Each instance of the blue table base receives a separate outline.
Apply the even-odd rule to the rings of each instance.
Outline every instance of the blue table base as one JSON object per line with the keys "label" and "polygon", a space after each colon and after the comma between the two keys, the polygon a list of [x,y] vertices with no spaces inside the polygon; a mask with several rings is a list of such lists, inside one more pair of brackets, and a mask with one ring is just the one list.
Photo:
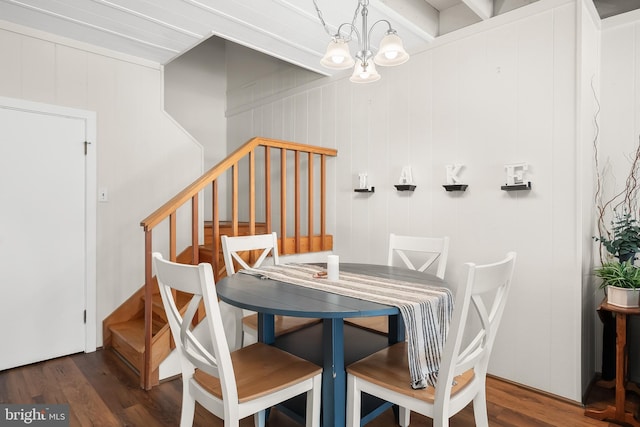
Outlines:
{"label": "blue table base", "polygon": [[[344,426],[346,406],[333,407],[334,402],[346,402],[346,381],[345,366],[388,346],[388,337],[356,327],[344,324],[342,319],[327,319],[320,324],[275,339],[275,346],[324,367],[322,394],[323,392],[322,426]],[[364,395],[362,405],[362,426],[392,405],[372,396]],[[287,402],[279,409],[304,425],[304,417],[305,405],[304,397],[298,397]],[[336,353],[336,349],[328,338],[332,336],[345,342],[344,353],[341,357]],[[329,360],[335,361],[333,367],[326,366]]]}

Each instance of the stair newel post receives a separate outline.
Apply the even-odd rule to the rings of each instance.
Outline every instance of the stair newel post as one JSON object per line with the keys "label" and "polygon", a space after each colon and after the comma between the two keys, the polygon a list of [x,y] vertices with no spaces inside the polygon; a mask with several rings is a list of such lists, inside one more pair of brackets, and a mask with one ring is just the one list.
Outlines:
{"label": "stair newel post", "polygon": [[153,281],[152,262],[152,230],[145,227],[145,291],[144,314],[145,321],[144,340],[145,344],[144,357],[144,369],[141,377],[142,387],[146,390],[150,390],[152,386],[151,381],[152,337],[152,285]]}

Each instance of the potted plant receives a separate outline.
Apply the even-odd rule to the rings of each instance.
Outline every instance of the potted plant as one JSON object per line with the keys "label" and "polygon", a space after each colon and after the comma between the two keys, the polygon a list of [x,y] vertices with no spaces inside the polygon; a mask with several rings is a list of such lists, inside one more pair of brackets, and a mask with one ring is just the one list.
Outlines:
{"label": "potted plant", "polygon": [[[616,213],[621,211],[626,214],[638,213],[638,206],[640,186],[640,136],[634,153],[629,156],[630,166],[623,188],[609,197],[605,197],[605,178],[610,171],[607,167],[601,168],[599,158],[599,140],[598,127],[596,127],[596,134],[593,141],[596,181],[595,194],[596,222],[599,238],[594,239],[601,242],[598,247],[601,262],[603,266],[614,257],[618,257],[621,253],[615,248],[621,246],[614,243],[616,239],[613,228],[617,221],[611,223],[612,228],[608,227],[605,218],[610,218],[610,214],[617,218]],[[611,380],[615,379],[616,351],[616,317],[608,310],[598,310],[598,314],[603,325],[602,344],[602,380]],[[640,352],[640,316],[631,316],[628,322],[627,328],[629,336],[634,338],[629,341],[629,352]],[[628,362],[628,379],[640,383],[640,362],[631,357]],[[605,247],[604,241],[612,243],[609,247]],[[628,219],[635,218],[628,215]],[[634,221],[630,225],[637,225]],[[594,273],[598,274],[597,268]],[[607,285],[602,285],[606,289]]]}
{"label": "potted plant", "polygon": [[603,280],[599,287],[605,291],[610,304],[623,307],[638,307],[640,303],[640,268],[634,267],[635,256],[640,250],[640,226],[637,221],[628,211],[616,217],[611,223],[611,231],[605,235],[594,239],[600,242],[609,254],[617,259],[617,261],[604,260],[601,267],[594,269],[595,275]]}
{"label": "potted plant", "polygon": [[634,266],[631,260],[620,262],[616,261],[604,263],[600,268],[595,269],[595,275],[603,280],[599,287],[606,290],[608,297],[608,302],[613,305],[624,307],[638,307],[640,302],[640,268]]}

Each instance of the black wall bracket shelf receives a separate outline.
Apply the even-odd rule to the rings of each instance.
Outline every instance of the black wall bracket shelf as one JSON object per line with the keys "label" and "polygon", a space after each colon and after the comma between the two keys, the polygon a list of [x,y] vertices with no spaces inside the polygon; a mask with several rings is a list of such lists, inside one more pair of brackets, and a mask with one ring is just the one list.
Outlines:
{"label": "black wall bracket shelf", "polygon": [[394,186],[397,190],[398,191],[414,191],[416,187],[416,185],[404,184],[398,184]]}
{"label": "black wall bracket shelf", "polygon": [[447,185],[443,185],[443,186],[446,190],[447,191],[451,192],[452,191],[466,191],[466,190],[468,186],[467,184],[445,184]]}
{"label": "black wall bracket shelf", "polygon": [[354,192],[365,193],[374,193],[375,191],[375,187],[370,187],[372,188],[362,188],[354,189]]}
{"label": "black wall bracket shelf", "polygon": [[501,190],[508,191],[530,190],[531,190],[531,182],[526,183],[528,184],[510,185],[505,185],[501,186]]}

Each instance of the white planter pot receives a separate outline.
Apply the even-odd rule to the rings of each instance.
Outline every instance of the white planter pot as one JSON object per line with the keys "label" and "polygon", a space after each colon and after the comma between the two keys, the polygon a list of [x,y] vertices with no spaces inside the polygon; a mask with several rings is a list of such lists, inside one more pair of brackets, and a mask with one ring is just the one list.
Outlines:
{"label": "white planter pot", "polygon": [[621,288],[613,286],[607,286],[607,291],[608,303],[616,306],[623,307],[640,307],[640,289]]}

